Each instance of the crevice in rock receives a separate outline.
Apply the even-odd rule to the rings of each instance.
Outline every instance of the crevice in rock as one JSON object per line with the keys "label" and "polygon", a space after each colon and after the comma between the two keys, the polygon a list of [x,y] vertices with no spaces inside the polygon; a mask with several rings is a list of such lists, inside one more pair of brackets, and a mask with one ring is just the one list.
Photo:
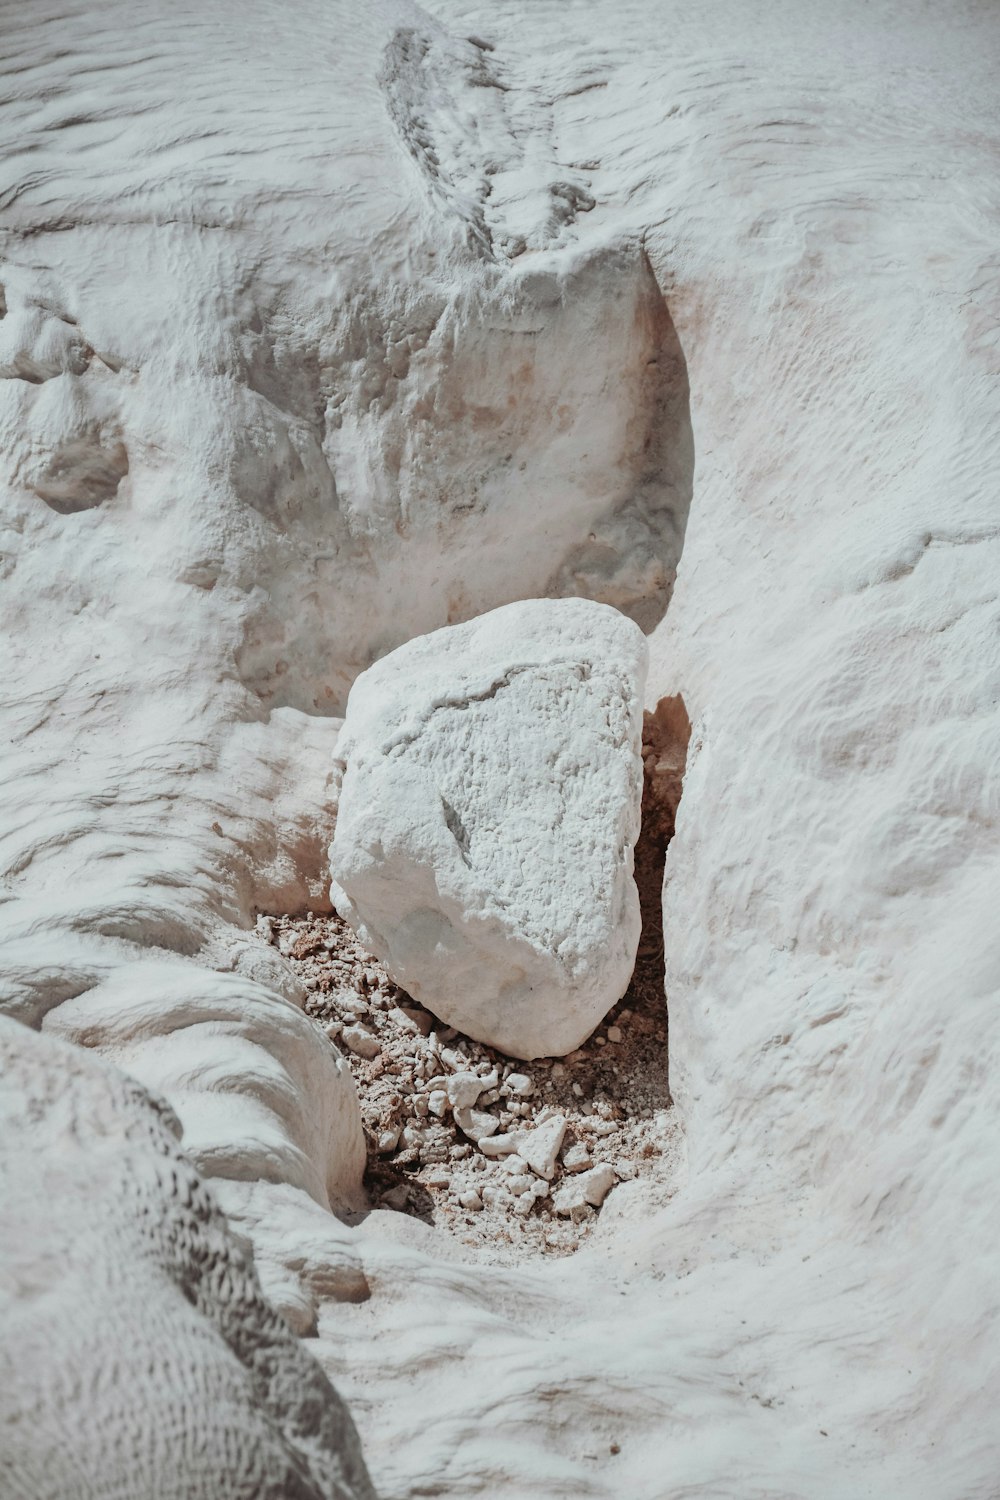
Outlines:
{"label": "crevice in rock", "polygon": [[[635,968],[627,991],[583,1045],[566,1057],[521,1062],[460,1034],[402,991],[337,915],[261,916],[257,932],[295,965],[306,991],[305,1008],[348,1059],[359,1091],[368,1147],[366,1185],[374,1211],[393,1209],[445,1230],[486,1260],[516,1261],[530,1256],[574,1253],[606,1215],[638,1218],[670,1196],[680,1137],[669,1094],[661,891],[665,859],[680,799],[690,724],[681,697],[665,697],[644,718],[642,828],[634,855],[643,926]],[[520,1167],[525,1133],[565,1121],[550,1179]]]}

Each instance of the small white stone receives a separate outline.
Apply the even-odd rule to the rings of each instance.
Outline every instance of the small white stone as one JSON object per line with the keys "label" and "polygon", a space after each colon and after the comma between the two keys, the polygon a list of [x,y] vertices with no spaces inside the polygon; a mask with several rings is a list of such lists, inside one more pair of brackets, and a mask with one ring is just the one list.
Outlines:
{"label": "small white stone", "polygon": [[430,1113],[439,1118],[444,1118],[448,1111],[449,1099],[447,1092],[443,1090],[433,1090],[428,1097],[428,1106]]}
{"label": "small white stone", "polygon": [[420,1145],[423,1140],[423,1132],[418,1129],[413,1125],[407,1125],[402,1132],[401,1138],[404,1146],[413,1148]]}
{"label": "small white stone", "polygon": [[405,1184],[399,1184],[383,1195],[381,1202],[384,1207],[401,1212],[406,1206],[409,1199],[409,1187]]}
{"label": "small white stone", "polygon": [[579,1083],[575,1082],[572,1085],[572,1091],[576,1098],[582,1098],[584,1092],[582,1087]]}
{"label": "small white stone", "polygon": [[615,1181],[615,1173],[609,1165],[601,1164],[584,1173],[565,1179],[553,1197],[553,1205],[557,1213],[568,1215],[587,1206],[600,1207]]}
{"label": "small white stone", "polygon": [[450,1184],[451,1180],[450,1175],[447,1171],[440,1168],[433,1168],[424,1176],[423,1180],[426,1186],[436,1188],[447,1188]]}
{"label": "small white stone", "polygon": [[518,1197],[528,1192],[530,1188],[530,1174],[527,1176],[516,1176],[511,1178],[507,1185],[511,1193]]}
{"label": "small white stone", "polygon": [[534,1083],[527,1074],[514,1072],[510,1074],[504,1083],[503,1091],[509,1096],[524,1100],[534,1094]]}
{"label": "small white stone", "polygon": [[488,1113],[470,1108],[456,1107],[454,1111],[454,1117],[461,1130],[471,1139],[480,1144],[484,1138],[493,1134],[499,1129],[499,1121]]}
{"label": "small white stone", "polygon": [[614,1171],[617,1178],[621,1181],[634,1179],[636,1175],[636,1169],[633,1164],[625,1161],[619,1161],[614,1163]]}
{"label": "small white stone", "polygon": [[603,1036],[598,1036],[594,1038],[595,1045],[602,1046],[606,1045],[606,1041],[607,1039]]}
{"label": "small white stone", "polygon": [[400,1137],[400,1126],[384,1130],[378,1136],[377,1149],[380,1154],[388,1154],[396,1150]]}
{"label": "small white stone", "polygon": [[476,1105],[481,1095],[495,1085],[496,1078],[495,1071],[492,1076],[493,1080],[485,1079],[470,1071],[454,1072],[447,1080],[446,1086],[449,1099],[455,1108],[471,1108]]}
{"label": "small white stone", "polygon": [[530,1170],[527,1164],[519,1154],[515,1153],[506,1158],[503,1163],[503,1169],[512,1176],[524,1176],[530,1174]]}
{"label": "small white stone", "polygon": [[477,1212],[482,1210],[483,1206],[483,1202],[478,1192],[474,1190],[468,1190],[458,1194],[458,1201],[460,1206],[464,1209],[471,1212]]}
{"label": "small white stone", "polygon": [[504,1188],[492,1185],[486,1185],[482,1190],[481,1196],[484,1206],[494,1208],[509,1204],[513,1201],[510,1193]]}
{"label": "small white stone", "polygon": [[555,1171],[557,1157],[566,1129],[566,1118],[558,1114],[538,1126],[523,1137],[519,1150],[521,1156],[538,1176],[551,1180]]}
{"label": "small white stone", "polygon": [[365,1059],[371,1059],[378,1055],[381,1050],[380,1044],[375,1036],[363,1027],[355,1025],[347,1027],[342,1031],[341,1038],[344,1044],[354,1054]]}
{"label": "small white stone", "polygon": [[594,1164],[586,1147],[580,1142],[566,1149],[563,1155],[562,1162],[564,1170],[570,1173],[580,1172],[588,1169]]}
{"label": "small white stone", "polygon": [[616,1044],[622,1042],[622,1032],[619,1026],[612,1025],[607,1028],[607,1040],[611,1043]]}
{"label": "small white stone", "polygon": [[477,1143],[481,1152],[487,1157],[498,1157],[519,1151],[524,1137],[522,1132],[508,1133],[486,1137],[482,1137]]}
{"label": "small white stone", "polygon": [[406,1007],[398,1007],[390,1012],[389,1018],[400,1028],[414,1035],[427,1036],[431,1030],[432,1018],[425,1012]]}
{"label": "small white stone", "polygon": [[565,1066],[561,1063],[556,1063],[552,1066],[551,1073],[553,1078],[561,1078],[565,1076],[566,1072]]}

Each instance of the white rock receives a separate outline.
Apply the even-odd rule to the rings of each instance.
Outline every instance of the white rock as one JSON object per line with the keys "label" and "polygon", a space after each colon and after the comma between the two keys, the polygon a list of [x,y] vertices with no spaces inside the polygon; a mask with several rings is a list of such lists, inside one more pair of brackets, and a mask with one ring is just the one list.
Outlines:
{"label": "white rock", "polygon": [[567,1149],[563,1155],[562,1164],[565,1171],[572,1173],[583,1171],[592,1166],[592,1160],[586,1147],[581,1143],[577,1143]]}
{"label": "white rock", "polygon": [[619,1026],[615,1025],[610,1025],[607,1029],[607,1040],[616,1045],[622,1041],[622,1032]]}
{"label": "white rock", "polygon": [[491,1074],[491,1078],[484,1078],[474,1072],[464,1071],[450,1075],[446,1084],[448,1097],[455,1108],[468,1108],[475,1105],[483,1093],[488,1091],[496,1086],[496,1073]]}
{"label": "white rock", "polygon": [[388,1154],[394,1151],[399,1143],[401,1131],[399,1126],[384,1130],[378,1135],[377,1149],[380,1154]]}
{"label": "white rock", "polygon": [[520,1155],[538,1176],[550,1181],[554,1174],[558,1155],[564,1136],[567,1122],[564,1116],[556,1115],[526,1134],[522,1139],[518,1149]]}
{"label": "white rock", "polygon": [[639,828],[642,777],[639,751],[647,646],[633,622],[607,606],[579,599],[526,601],[411,641],[372,666],[354,683],[336,756],[340,782],[337,828],[330,855],[333,903],[399,984],[462,1031],[520,1058],[566,1053],[579,1044],[625,990],[633,968],[640,922],[631,853]]}
{"label": "white rock", "polygon": [[530,1169],[524,1159],[519,1154],[515,1153],[506,1157],[503,1163],[503,1170],[512,1176],[524,1176],[530,1174]]}
{"label": "white rock", "polygon": [[[0,1240],[3,1335],[0,1345],[0,1426],[3,1436],[3,1495],[41,1497],[126,1495],[144,1500],[164,1495],[199,1497],[306,1494],[338,1500],[373,1500],[353,1423],[318,1366],[287,1325],[304,1334],[315,1321],[315,1299],[290,1282],[283,1291],[272,1277],[264,1296],[248,1243],[226,1220],[212,1193],[179,1145],[180,1125],[169,1106],[88,1049],[67,1045],[0,1016],[0,1164],[4,1225]],[[230,1441],[237,1437],[253,1457],[236,1478]],[[319,1220],[331,1217],[302,1193]]]}
{"label": "white rock", "polygon": [[468,1211],[475,1212],[480,1211],[483,1207],[483,1203],[479,1193],[474,1190],[468,1190],[458,1194],[458,1201],[461,1207]]}
{"label": "white rock", "polygon": [[559,1214],[568,1214],[587,1205],[599,1208],[615,1182],[615,1172],[609,1165],[601,1164],[588,1171],[566,1179],[553,1194],[553,1206]]}
{"label": "white rock", "polygon": [[428,1097],[428,1106],[430,1113],[439,1118],[444,1118],[448,1111],[449,1101],[448,1093],[443,1090],[432,1090]]}
{"label": "white rock", "polygon": [[499,1122],[496,1117],[487,1112],[468,1108],[459,1107],[454,1110],[454,1117],[459,1126],[468,1137],[478,1143],[482,1143],[483,1139],[494,1134],[499,1129]]}
{"label": "white rock", "polygon": [[520,1099],[528,1099],[534,1092],[534,1083],[527,1074],[514,1072],[510,1074],[504,1082],[503,1091],[509,1096]]}
{"label": "white rock", "polygon": [[381,1049],[378,1039],[364,1027],[355,1025],[343,1028],[340,1039],[351,1052],[364,1059],[369,1060],[377,1056]]}
{"label": "white rock", "polygon": [[479,1148],[483,1155],[490,1157],[499,1157],[520,1151],[525,1136],[520,1132],[498,1134],[490,1137],[483,1137],[478,1142]]}
{"label": "white rock", "polygon": [[428,1036],[432,1028],[432,1018],[424,1011],[406,1007],[397,1007],[391,1013],[390,1017],[396,1024],[414,1035]]}

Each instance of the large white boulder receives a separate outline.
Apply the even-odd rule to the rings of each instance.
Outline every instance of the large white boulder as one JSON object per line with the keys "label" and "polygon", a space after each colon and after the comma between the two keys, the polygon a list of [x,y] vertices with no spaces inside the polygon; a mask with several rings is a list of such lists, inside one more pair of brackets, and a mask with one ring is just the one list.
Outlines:
{"label": "large white boulder", "polygon": [[474,621],[414,639],[366,671],[354,684],[337,753],[340,784],[337,829],[331,850],[332,896],[338,910],[403,987],[454,1026],[519,1058],[565,1053],[578,1045],[625,990],[634,962],[641,922],[631,854],[640,825],[642,696],[647,664],[646,639],[631,621],[609,606],[573,599],[528,601],[503,607]]}

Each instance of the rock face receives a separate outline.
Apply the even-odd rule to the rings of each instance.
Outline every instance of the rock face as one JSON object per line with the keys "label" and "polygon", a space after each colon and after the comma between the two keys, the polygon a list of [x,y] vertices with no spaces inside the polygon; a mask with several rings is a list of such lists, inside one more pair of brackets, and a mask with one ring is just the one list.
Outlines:
{"label": "rock face", "polygon": [[179,1124],[169,1108],[104,1060],[0,1017],[0,1059],[2,1063],[0,1193],[5,1218],[0,1244],[0,1305],[5,1329],[0,1362],[0,1460],[4,1494],[22,1500],[58,1500],[73,1494],[154,1500],[374,1500],[353,1423],[325,1375],[262,1295],[248,1246],[231,1229],[193,1165],[178,1149]]}
{"label": "rock face", "polygon": [[363,674],[352,691],[338,751],[340,802],[331,862],[333,903],[398,982],[450,1024],[517,1057],[563,1054],[578,1045],[623,992],[631,974],[639,933],[638,897],[632,877],[632,851],[639,830],[641,787],[641,705],[647,658],[646,644],[636,625],[609,607],[581,600],[522,602],[412,641]]}

